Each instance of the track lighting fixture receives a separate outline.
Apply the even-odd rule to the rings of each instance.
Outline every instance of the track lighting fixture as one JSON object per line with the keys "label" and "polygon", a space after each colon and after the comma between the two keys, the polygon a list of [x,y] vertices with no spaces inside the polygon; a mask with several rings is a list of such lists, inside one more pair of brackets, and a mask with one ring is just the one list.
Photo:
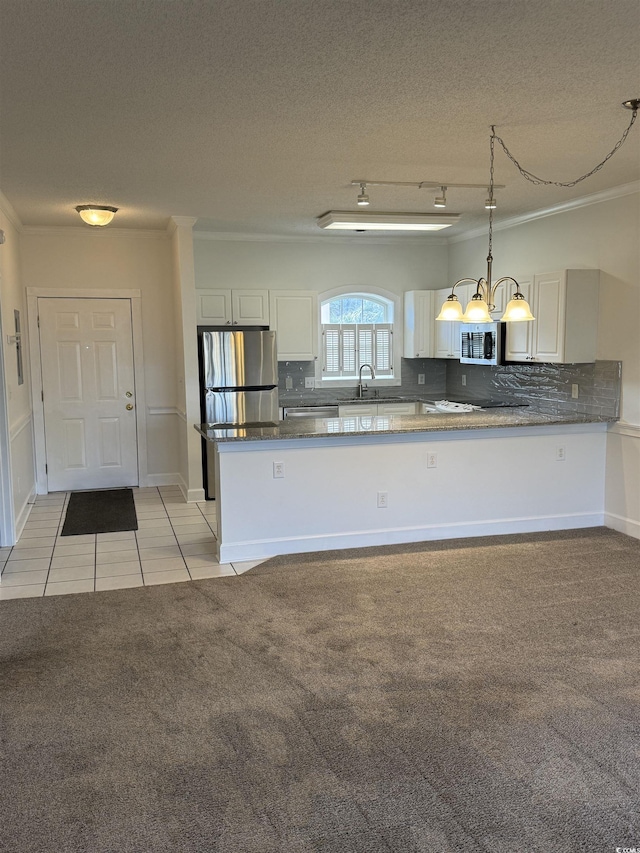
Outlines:
{"label": "track lighting fixture", "polygon": [[366,192],[366,184],[361,182],[360,187],[360,193],[357,198],[357,202],[358,206],[368,206],[370,202],[369,203],[369,198]]}

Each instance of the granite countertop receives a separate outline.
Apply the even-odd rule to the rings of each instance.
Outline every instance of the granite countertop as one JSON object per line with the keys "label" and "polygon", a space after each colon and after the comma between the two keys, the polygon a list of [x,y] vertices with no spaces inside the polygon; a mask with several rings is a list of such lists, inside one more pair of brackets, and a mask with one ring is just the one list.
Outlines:
{"label": "granite countertop", "polygon": [[395,415],[334,418],[299,418],[287,419],[273,426],[249,426],[222,428],[207,424],[193,426],[206,440],[219,442],[350,436],[397,434],[408,433],[537,426],[569,424],[614,423],[618,418],[578,414],[554,415],[532,411],[528,406],[475,411],[463,414],[445,413],[436,413],[424,415]]}

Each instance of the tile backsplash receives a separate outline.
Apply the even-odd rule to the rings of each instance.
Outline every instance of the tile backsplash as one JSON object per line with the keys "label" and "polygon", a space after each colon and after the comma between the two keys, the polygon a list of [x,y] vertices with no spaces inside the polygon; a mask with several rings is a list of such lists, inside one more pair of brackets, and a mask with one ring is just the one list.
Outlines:
{"label": "tile backsplash", "polygon": [[[471,400],[476,399],[506,399],[519,401],[547,414],[580,413],[609,417],[619,417],[621,377],[621,361],[597,361],[593,364],[569,364],[515,363],[496,366],[470,365],[451,360],[431,359],[401,359],[401,386],[381,388],[380,395],[396,396],[407,395],[425,399]],[[356,383],[349,387],[305,388],[305,378],[315,376],[315,362],[279,362],[279,396],[281,404],[288,405],[305,402],[322,404],[334,401],[353,399],[356,392]],[[578,398],[571,397],[573,385],[578,385]],[[417,384],[420,373],[425,375],[425,384]],[[466,385],[462,384],[462,376],[466,377]]]}
{"label": "tile backsplash", "polygon": [[[592,364],[527,364],[515,363],[496,366],[472,365],[449,361],[447,367],[446,396],[451,399],[517,399],[533,407],[538,411],[551,414],[578,413],[610,417],[619,417],[622,362],[614,361],[597,361]],[[578,388],[578,399],[572,398],[572,388],[576,384]],[[466,376],[466,385],[462,384],[462,376]]]}
{"label": "tile backsplash", "polygon": [[[320,404],[331,401],[353,399],[356,393],[356,381],[352,386],[315,389],[305,389],[305,378],[315,376],[315,362],[289,362],[279,362],[279,396],[281,404],[295,405],[296,401],[316,401]],[[446,361],[431,359],[401,359],[401,386],[380,388],[380,396],[387,394],[391,396],[414,395],[430,399],[439,399],[444,397],[446,388]],[[425,384],[418,384],[418,374],[425,374]],[[364,382],[368,380],[368,370],[363,377]]]}

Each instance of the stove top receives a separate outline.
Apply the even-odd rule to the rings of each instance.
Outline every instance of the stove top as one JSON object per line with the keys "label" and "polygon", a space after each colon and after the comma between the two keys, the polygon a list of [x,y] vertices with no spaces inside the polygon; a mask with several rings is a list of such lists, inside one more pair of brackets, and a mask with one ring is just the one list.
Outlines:
{"label": "stove top", "polygon": [[517,407],[528,406],[528,404],[520,401],[508,400],[473,399],[466,399],[456,398],[457,402],[469,403],[478,406],[483,409],[491,408],[510,407]]}

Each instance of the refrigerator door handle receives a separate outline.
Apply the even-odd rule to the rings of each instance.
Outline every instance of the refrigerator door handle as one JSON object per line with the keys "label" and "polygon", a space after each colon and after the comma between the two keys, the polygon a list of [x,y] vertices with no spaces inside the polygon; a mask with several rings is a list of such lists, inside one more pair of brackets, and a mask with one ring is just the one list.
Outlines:
{"label": "refrigerator door handle", "polygon": [[261,385],[257,386],[232,386],[210,387],[206,387],[206,391],[210,392],[225,393],[272,390],[278,387],[277,385]]}

